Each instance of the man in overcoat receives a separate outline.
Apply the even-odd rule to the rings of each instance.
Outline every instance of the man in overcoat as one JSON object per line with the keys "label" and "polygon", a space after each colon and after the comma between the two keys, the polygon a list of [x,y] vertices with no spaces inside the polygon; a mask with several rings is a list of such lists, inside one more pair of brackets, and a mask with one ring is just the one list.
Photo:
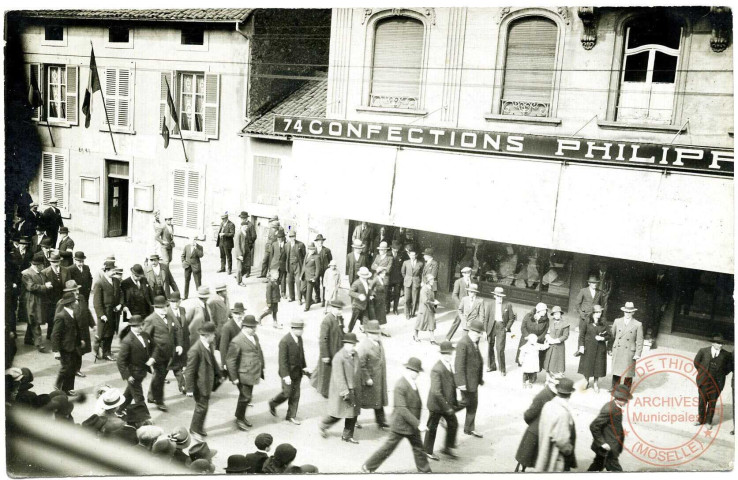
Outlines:
{"label": "man in overcoat", "polygon": [[194,398],[196,403],[190,427],[190,433],[201,441],[206,435],[204,428],[205,421],[209,406],[209,402],[212,392],[216,390],[220,384],[221,378],[220,369],[215,359],[213,351],[213,345],[215,337],[215,324],[211,322],[205,322],[199,328],[197,332],[199,336],[188,352],[187,366],[185,371],[186,387],[186,395]]}
{"label": "man in overcoat", "polygon": [[403,289],[403,281],[402,266],[407,257],[402,244],[398,241],[393,241],[391,247],[391,251],[390,255],[392,259],[391,266],[388,276],[387,299],[386,311],[398,315],[399,300]]}
{"label": "man in overcoat", "polygon": [[244,431],[253,425],[246,417],[247,407],[253,396],[253,389],[264,377],[264,358],[259,339],[256,333],[257,322],[253,315],[247,315],[241,324],[241,331],[230,342],[225,359],[230,380],[239,389],[239,394],[235,414],[237,428]]}
{"label": "man in overcoat", "polygon": [[304,311],[308,311],[313,303],[313,299],[312,294],[315,289],[315,284],[320,282],[320,275],[323,270],[320,257],[317,255],[314,243],[310,243],[308,247],[308,251],[301,269],[300,280],[300,287],[301,291],[300,295],[305,297],[305,306]]}
{"label": "man in overcoat", "polygon": [[89,301],[93,283],[92,275],[89,267],[85,263],[86,255],[81,251],[74,251],[74,264],[62,270],[62,278],[65,284],[70,280],[74,280],[80,288],[79,292],[85,300]]}
{"label": "man in overcoat", "polygon": [[337,352],[342,348],[343,326],[343,319],[341,315],[341,310],[345,304],[339,299],[334,299],[329,302],[329,311],[322,320],[320,327],[320,331],[318,340],[319,344],[319,355],[317,367],[312,374],[311,384],[324,398],[328,398],[332,367],[331,366],[332,361]]}
{"label": "man in overcoat", "polygon": [[483,332],[483,323],[479,318],[470,322],[468,331],[456,345],[455,372],[455,380],[458,388],[462,393],[466,407],[466,417],[464,427],[464,433],[481,439],[483,435],[475,430],[475,420],[478,403],[478,387],[484,384],[482,368],[483,362],[478,343]]}
{"label": "man in overcoat", "polygon": [[130,316],[135,315],[139,315],[145,318],[153,311],[153,296],[152,291],[145,277],[145,272],[140,264],[135,264],[131,269],[131,276],[120,283],[122,297],[121,302],[124,311]]}
{"label": "man in overcoat", "polygon": [[73,255],[75,246],[75,242],[69,236],[69,231],[68,227],[60,227],[59,232],[61,238],[59,239],[57,249],[61,258],[61,264],[62,268],[71,266],[73,262]]}
{"label": "man in overcoat", "polygon": [[219,351],[221,356],[223,369],[227,370],[227,364],[226,360],[231,341],[241,333],[245,313],[245,309],[242,302],[236,302],[233,309],[231,311],[230,317],[220,329],[219,344]]}
{"label": "man in overcoat", "polygon": [[45,231],[46,235],[52,239],[52,249],[56,247],[59,229],[64,225],[60,210],[58,207],[57,209],[58,201],[56,197],[52,197],[49,201],[49,206],[43,213],[41,217],[42,223],[46,230]]}
{"label": "man in overcoat", "polygon": [[419,301],[419,294],[422,281],[423,263],[416,258],[416,253],[413,247],[409,246],[407,250],[409,258],[402,264],[401,271],[403,282],[405,302],[405,316],[409,319],[415,316]]}
{"label": "man in overcoat", "polygon": [[[103,273],[93,286],[93,304],[96,316],[98,320],[96,341],[93,346],[93,350],[96,356],[110,361],[115,360],[111,352],[112,340],[117,331],[118,317],[119,313],[122,308],[121,301],[121,284],[119,279],[114,277],[115,271],[115,262],[110,260],[106,260],[103,269]],[[99,353],[99,347],[101,343],[102,349],[102,354]]]}
{"label": "man in overcoat", "polygon": [[359,363],[354,351],[358,342],[355,334],[349,332],[342,337],[343,346],[333,358],[331,364],[332,368],[327,410],[328,415],[322,419],[319,428],[322,438],[327,438],[327,428],[344,418],[344,427],[342,435],[342,440],[349,443],[356,444],[360,443],[354,437],[354,431],[357,417],[360,411],[357,399],[358,391],[361,386],[361,379],[359,373]]}
{"label": "man in overcoat", "polygon": [[388,403],[386,372],[386,360],[384,347],[381,341],[381,330],[378,320],[369,320],[365,328],[366,338],[359,343],[357,349],[362,386],[359,400],[360,408],[374,410],[376,423],[381,430],[388,427],[386,420],[384,408]]}
{"label": "man in overcoat", "polygon": [[577,466],[575,451],[576,432],[573,417],[569,405],[569,399],[574,390],[573,381],[565,377],[560,379],[556,387],[557,396],[542,407],[538,428],[538,451],[535,468],[537,472],[556,472],[569,471]]}
{"label": "man in overcoat", "polygon": [[282,390],[268,402],[270,412],[273,416],[277,416],[276,407],[287,401],[288,407],[285,420],[296,425],[300,425],[300,421],[296,418],[301,391],[301,383],[303,376],[311,376],[306,366],[302,336],[304,329],[304,320],[296,319],[291,321],[291,330],[279,341],[278,354],[278,372],[281,379]]}
{"label": "man in overcoat", "polygon": [[226,266],[227,266],[229,276],[232,272],[232,261],[233,239],[235,232],[235,226],[233,222],[229,220],[228,212],[225,212],[221,217],[221,223],[218,234],[216,238],[216,247],[219,247],[220,255],[221,267],[218,273],[225,272]]}
{"label": "man in overcoat", "polygon": [[143,318],[139,315],[133,315],[129,320],[130,330],[126,336],[121,340],[119,354],[117,360],[117,366],[122,379],[126,381],[127,385],[124,394],[126,401],[119,407],[118,412],[124,412],[131,403],[141,405],[141,409],[147,411],[143,391],[142,383],[156,360],[152,357],[153,346],[149,335],[143,331]]}
{"label": "man in overcoat", "polygon": [[236,272],[235,277],[239,286],[246,286],[242,281],[244,276],[248,277],[252,263],[251,253],[252,251],[250,225],[247,219],[242,217],[243,219],[240,226],[236,231],[234,238],[234,244],[236,263]]}
{"label": "man in overcoat", "polygon": [[349,285],[353,284],[361,267],[369,267],[368,259],[364,251],[365,246],[360,239],[354,239],[352,243],[352,252],[347,254],[346,268],[347,272]]}
{"label": "man in overcoat", "polygon": [[180,305],[181,301],[180,291],[170,292],[168,299],[168,306],[166,312],[167,321],[176,325],[179,330],[181,338],[182,353],[178,356],[176,353],[170,367],[178,383],[178,388],[181,393],[185,393],[185,381],[183,372],[186,362],[187,352],[191,344],[189,330],[189,326],[185,309]]}
{"label": "man in overcoat", "polygon": [[54,356],[60,360],[60,368],[55,387],[69,396],[75,396],[74,388],[75,376],[81,362],[84,343],[80,326],[76,318],[73,306],[76,302],[75,294],[71,291],[64,294],[59,303],[61,308],[55,315],[52,336],[52,350],[58,353]]}
{"label": "man in overcoat", "polygon": [[51,339],[57,302],[62,299],[64,286],[60,262],[61,258],[58,253],[54,252],[48,258],[50,265],[41,272],[46,281],[51,283],[52,287],[44,298],[46,302],[44,310],[47,326],[47,339]]}
{"label": "man in overcoat", "polygon": [[302,280],[301,276],[306,254],[306,248],[303,242],[296,240],[296,231],[290,230],[288,237],[288,241],[285,246],[286,279],[287,291],[285,294],[289,294],[289,302],[295,301],[297,290],[297,295],[300,305],[303,301]]}
{"label": "man in overcoat", "polygon": [[714,334],[712,338],[712,345],[700,349],[694,359],[694,365],[697,370],[698,402],[698,420],[694,426],[705,424],[708,431],[713,428],[712,422],[716,404],[725,385],[726,377],[733,369],[733,354],[723,349],[724,340],[722,334]]}
{"label": "man in overcoat", "polygon": [[329,267],[330,263],[333,259],[331,250],[323,245],[325,239],[322,234],[318,234],[313,242],[316,246],[316,253],[320,259],[321,271],[319,275],[319,280],[314,286],[316,294],[315,301],[317,302],[321,302],[321,306],[325,306],[326,301],[331,300],[325,298],[325,287],[322,282],[326,271]]}
{"label": "man in overcoat", "polygon": [[424,450],[429,458],[438,461],[439,459],[434,453],[435,438],[439,422],[442,417],[446,422],[446,435],[442,454],[456,459],[457,455],[452,451],[455,447],[458,428],[456,413],[459,408],[457,397],[457,390],[452,367],[453,346],[450,341],[445,341],[440,344],[441,358],[432,369],[430,375],[431,381],[427,404],[429,414],[424,442]]}
{"label": "man in overcoat", "polygon": [[515,456],[518,463],[514,472],[518,472],[521,466],[523,472],[530,467],[535,467],[538,451],[538,427],[540,418],[540,414],[545,404],[556,397],[556,386],[563,375],[561,372],[547,377],[543,388],[534,398],[531,404],[523,414],[523,418],[528,426],[522,438]]}
{"label": "man in overcoat", "polygon": [[43,264],[43,253],[37,252],[32,259],[30,267],[22,272],[22,281],[25,289],[26,307],[28,319],[28,328],[31,333],[30,340],[36,347],[39,352],[46,353],[43,343],[43,339],[41,331],[41,325],[45,322],[46,318],[45,309],[46,301],[45,297],[49,294],[53,286],[41,273],[41,267]]}
{"label": "man in overcoat", "polygon": [[164,384],[169,369],[174,360],[175,355],[181,355],[183,351],[181,331],[178,324],[170,320],[167,316],[167,299],[162,296],[155,296],[153,304],[154,311],[145,319],[143,330],[150,338],[152,342],[153,374],[149,389],[148,398],[149,403],[155,403],[160,411],[169,411],[164,402]]}
{"label": "man in overcoat", "polygon": [[268,267],[268,271],[278,271],[279,275],[278,279],[278,283],[280,290],[281,298],[287,298],[286,272],[287,247],[285,241],[285,235],[284,230],[278,230],[276,233],[276,237],[275,241],[271,243],[267,252],[266,259]]}
{"label": "man in overcoat", "polygon": [[602,292],[598,288],[599,281],[596,275],[590,275],[588,279],[588,286],[580,289],[575,299],[573,306],[574,310],[578,315],[580,320],[578,326],[579,330],[583,329],[589,319],[589,315],[593,312],[593,306],[597,304],[604,305],[602,296]]}
{"label": "man in overcoat", "polygon": [[498,363],[502,377],[506,375],[506,364],[505,353],[507,333],[511,331],[511,327],[517,318],[511,303],[504,300],[505,295],[503,287],[496,287],[493,291],[494,301],[485,304],[485,312],[484,319],[488,345],[488,366],[487,371],[496,371]]}
{"label": "man in overcoat", "polygon": [[613,392],[613,398],[602,407],[598,415],[590,424],[590,429],[593,439],[591,447],[596,456],[587,471],[600,471],[604,470],[619,472],[623,470],[619,462],[619,456],[622,452],[625,437],[622,423],[623,409],[632,396],[627,386],[619,384]]}
{"label": "man in overcoat", "polygon": [[642,323],[634,318],[635,309],[633,302],[627,302],[621,309],[624,315],[613,322],[608,340],[608,349],[612,356],[612,371],[613,375],[612,384],[613,388],[619,383],[622,377],[625,384],[630,388],[635,374],[635,362],[641,357],[644,337]]}

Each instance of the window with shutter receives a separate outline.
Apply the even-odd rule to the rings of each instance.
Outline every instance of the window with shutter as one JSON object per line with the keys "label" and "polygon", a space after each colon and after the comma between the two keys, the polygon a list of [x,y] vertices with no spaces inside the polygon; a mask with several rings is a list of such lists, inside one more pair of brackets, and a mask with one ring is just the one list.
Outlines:
{"label": "window with shutter", "polygon": [[52,197],[56,197],[58,201],[58,208],[65,213],[68,212],[68,165],[67,156],[63,154],[51,152],[42,152],[41,179],[41,203],[47,206]]}
{"label": "window with shutter", "polygon": [[78,121],[77,109],[78,107],[78,67],[69,65],[44,65],[44,88],[43,90],[45,119],[51,122],[61,122],[76,125]]}
{"label": "window with shutter", "polygon": [[281,166],[280,158],[261,156],[253,156],[253,163],[252,202],[267,205],[278,205],[280,190],[280,174]]}
{"label": "window with shutter", "polygon": [[112,130],[125,131],[132,131],[132,111],[133,103],[132,96],[133,92],[132,77],[132,70],[128,69],[108,68],[104,72],[104,78],[105,98],[107,114],[107,122],[103,126],[107,129],[107,123],[110,122]]}
{"label": "window with shutter", "polygon": [[394,17],[377,23],[375,34],[372,69],[371,88],[369,105],[373,107],[416,109],[420,108],[420,86],[424,39],[424,27],[422,22],[408,17]]}
{"label": "window with shutter", "polygon": [[555,74],[556,57],[558,38],[558,28],[554,21],[544,17],[525,17],[511,22],[508,33],[502,96],[500,112],[504,115],[547,117],[551,115],[551,105]]}
{"label": "window with shutter", "polygon": [[44,84],[41,77],[42,70],[40,64],[29,64],[29,96],[28,100],[31,105],[39,105],[35,108],[33,108],[32,120],[39,121],[43,118],[43,90]]}
{"label": "window with shutter", "polygon": [[190,237],[201,232],[203,223],[204,199],[204,174],[200,171],[193,169],[178,168],[174,167],[171,172],[171,180],[172,222],[174,226],[179,228],[174,230]]}

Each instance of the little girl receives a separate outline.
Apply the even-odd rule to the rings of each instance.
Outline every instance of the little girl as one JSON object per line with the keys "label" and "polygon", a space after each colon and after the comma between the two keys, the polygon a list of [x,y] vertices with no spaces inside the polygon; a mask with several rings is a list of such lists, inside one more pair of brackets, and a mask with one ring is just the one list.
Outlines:
{"label": "little girl", "polygon": [[519,360],[522,365],[523,373],[523,384],[524,388],[532,388],[532,384],[536,382],[537,378],[537,374],[540,370],[540,362],[539,351],[546,349],[547,345],[537,343],[538,337],[534,334],[529,334],[526,338],[526,343],[520,347],[520,353]]}

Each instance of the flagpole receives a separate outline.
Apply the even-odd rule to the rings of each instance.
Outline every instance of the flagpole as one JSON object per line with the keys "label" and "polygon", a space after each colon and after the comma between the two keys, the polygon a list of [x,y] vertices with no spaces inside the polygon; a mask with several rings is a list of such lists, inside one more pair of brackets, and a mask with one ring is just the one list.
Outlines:
{"label": "flagpole", "polygon": [[[102,99],[106,122],[107,123],[112,145],[115,153],[117,156],[117,150],[114,141],[114,139],[110,122],[108,115],[106,104],[103,93],[103,88],[100,88],[101,97]],[[93,56],[94,54],[94,47],[91,40],[90,41],[91,47]],[[97,66],[95,63],[95,72],[99,80],[99,75],[97,71]],[[92,74],[92,72],[89,73]]]}
{"label": "flagpole", "polygon": [[[179,131],[179,134],[181,142],[186,163],[188,163],[188,159],[183,139],[183,135],[181,129],[179,125],[179,119],[175,119],[175,124],[176,124]],[[168,96],[167,100],[168,102],[170,95],[171,97],[171,89],[167,79],[165,76],[165,82],[167,86],[167,94]]]}

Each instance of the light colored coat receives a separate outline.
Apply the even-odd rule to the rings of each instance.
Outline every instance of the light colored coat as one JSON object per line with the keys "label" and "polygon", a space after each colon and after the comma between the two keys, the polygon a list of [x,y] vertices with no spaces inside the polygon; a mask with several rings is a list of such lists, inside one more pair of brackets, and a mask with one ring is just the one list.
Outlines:
{"label": "light colored coat", "polygon": [[337,298],[340,286],[341,280],[341,276],[339,271],[328,268],[325,272],[323,279],[323,285],[325,289],[325,293],[324,294],[326,303]]}
{"label": "light colored coat", "polygon": [[[384,349],[381,342],[375,343],[371,338],[366,338],[359,343],[357,350],[359,361],[362,385],[361,392],[361,397],[359,401],[361,408],[372,409],[382,408],[388,404],[388,395],[386,375],[386,362]],[[369,378],[373,383],[372,387],[367,385]]]}
{"label": "light colored coat", "polygon": [[520,349],[519,360],[522,365],[523,373],[537,373],[541,370],[540,365],[540,358],[539,351],[542,349],[543,345],[538,343],[530,344],[525,343]]}
{"label": "light colored coat", "polygon": [[[556,397],[545,404],[541,412],[538,428],[538,454],[535,467],[536,472],[564,472],[566,462],[573,462],[572,466],[576,467],[576,461],[574,457],[575,433],[573,417],[566,400],[560,397]],[[565,457],[569,457],[568,461]]]}
{"label": "light colored coat", "polygon": [[623,316],[615,320],[611,328],[610,342],[610,349],[612,353],[612,374],[624,377],[631,377],[635,376],[635,363],[634,356],[640,357],[642,352],[643,344],[643,332],[642,323],[634,318],[632,318],[626,327]]}
{"label": "light colored coat", "polygon": [[358,416],[360,409],[357,401],[355,405],[353,405],[342,397],[353,390],[357,399],[358,399],[360,391],[361,381],[359,373],[359,361],[355,352],[351,355],[342,347],[333,358],[327,410],[328,415],[337,418],[353,418]]}

